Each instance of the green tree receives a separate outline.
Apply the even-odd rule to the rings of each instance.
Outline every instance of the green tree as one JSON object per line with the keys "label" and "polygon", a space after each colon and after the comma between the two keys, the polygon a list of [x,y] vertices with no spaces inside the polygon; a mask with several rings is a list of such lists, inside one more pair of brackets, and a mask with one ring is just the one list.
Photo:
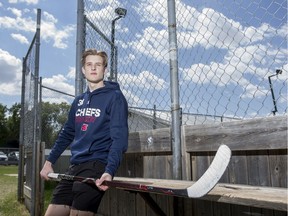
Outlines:
{"label": "green tree", "polygon": [[19,142],[20,126],[20,122],[21,116],[20,118],[21,104],[19,103],[15,103],[9,110],[8,108],[9,115],[7,119],[7,127],[8,131],[7,138],[7,143],[8,147],[18,148],[19,146]]}
{"label": "green tree", "polygon": [[42,129],[42,139],[45,143],[45,148],[51,148],[56,140],[59,133],[62,129],[67,119],[69,110],[70,108],[70,104],[64,103],[57,104],[55,103],[44,102],[43,104],[42,102],[42,116],[41,114],[42,120],[42,125],[41,123]]}
{"label": "green tree", "polygon": [[0,105],[0,146],[4,146],[6,144],[7,140],[8,132],[7,126],[6,122],[7,124],[6,114],[8,110],[7,107],[1,104]]}

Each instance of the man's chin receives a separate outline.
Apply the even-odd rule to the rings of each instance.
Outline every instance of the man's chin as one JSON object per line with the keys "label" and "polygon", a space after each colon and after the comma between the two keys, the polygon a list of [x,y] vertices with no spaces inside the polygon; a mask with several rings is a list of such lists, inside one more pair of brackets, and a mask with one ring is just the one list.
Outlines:
{"label": "man's chin", "polygon": [[103,79],[94,80],[88,79],[86,79],[89,83],[96,84],[102,83],[103,81]]}

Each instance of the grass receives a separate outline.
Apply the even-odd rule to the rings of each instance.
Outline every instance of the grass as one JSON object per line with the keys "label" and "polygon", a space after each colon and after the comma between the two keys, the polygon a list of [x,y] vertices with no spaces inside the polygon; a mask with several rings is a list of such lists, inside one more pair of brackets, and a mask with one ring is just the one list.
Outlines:
{"label": "grass", "polygon": [[18,166],[0,166],[0,195],[1,193],[0,200],[0,215],[7,216],[29,216],[30,214],[24,205],[20,204],[17,200],[17,198],[18,178],[15,176],[11,176],[6,174],[18,174]]}
{"label": "grass", "polygon": [[[24,204],[19,203],[17,200],[18,178],[16,176],[10,175],[8,174],[18,174],[18,166],[0,166],[0,195],[1,193],[0,200],[0,216],[30,216],[29,212],[26,208]],[[50,201],[52,196],[52,192],[56,184],[55,182],[49,182],[45,183],[45,194],[44,209],[46,209]]]}

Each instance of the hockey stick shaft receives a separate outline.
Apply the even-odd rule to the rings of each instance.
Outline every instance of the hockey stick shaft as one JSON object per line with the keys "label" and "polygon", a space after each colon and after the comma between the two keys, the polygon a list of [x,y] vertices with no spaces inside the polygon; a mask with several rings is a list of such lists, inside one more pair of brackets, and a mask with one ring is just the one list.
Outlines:
{"label": "hockey stick shaft", "polygon": [[[187,192],[186,188],[184,189],[178,189],[163,187],[153,186],[153,182],[148,182],[128,181],[113,180],[111,181],[104,181],[102,184],[107,186],[121,189],[132,190],[136,191],[149,192],[161,194],[176,196],[187,197]],[[89,178],[64,174],[53,173],[49,173],[48,176],[52,179],[62,180],[75,181],[79,181],[84,183],[95,184],[96,180],[95,178]]]}
{"label": "hockey stick shaft", "polygon": [[[211,164],[204,174],[200,178],[197,182],[191,182],[192,186],[191,184],[188,188],[184,188],[176,189],[171,187],[154,186],[152,182],[123,181],[116,180],[110,181],[104,181],[103,184],[107,186],[112,187],[130,190],[155,193],[175,196],[195,198],[201,197],[207,194],[211,190],[212,190],[222,176],[226,169],[229,163],[231,156],[231,151],[227,145],[221,145],[218,150]],[[50,173],[48,176],[53,179],[61,180],[62,179],[74,181],[78,181],[95,184],[96,179],[77,176],[68,175],[64,174]]]}

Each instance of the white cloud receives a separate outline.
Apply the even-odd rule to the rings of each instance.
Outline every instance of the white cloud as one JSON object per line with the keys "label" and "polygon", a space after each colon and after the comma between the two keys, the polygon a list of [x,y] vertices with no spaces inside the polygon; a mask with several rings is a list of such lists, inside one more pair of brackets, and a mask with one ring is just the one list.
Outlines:
{"label": "white cloud", "polygon": [[0,72],[1,76],[0,83],[0,94],[11,95],[19,95],[21,90],[20,91],[21,87],[22,67],[22,61],[9,53],[7,51],[0,49],[0,66],[1,70]]}
{"label": "white cloud", "polygon": [[[278,49],[259,44],[244,47],[240,47],[228,51],[222,63],[213,62],[209,64],[194,64],[189,68],[181,69],[183,73],[183,78],[187,81],[191,80],[193,83],[204,84],[212,83],[217,86],[222,87],[232,84],[236,86],[241,86],[243,90],[242,98],[250,98],[263,96],[267,94],[268,90],[264,88],[263,83],[251,84],[253,83],[244,76],[249,74],[255,78],[255,79],[262,80],[266,77],[269,71],[266,67],[274,64],[278,62],[285,62],[285,56],[284,49],[281,53]],[[283,78],[284,81],[286,78]]]}
{"label": "white cloud", "polygon": [[22,64],[21,60],[12,55],[6,51],[1,49],[0,50],[0,54],[1,76],[0,83],[5,82],[14,81],[21,77],[22,65]]}
{"label": "white cloud", "polygon": [[46,12],[44,12],[44,18],[41,24],[41,37],[47,42],[48,42],[52,39],[54,41],[53,46],[54,47],[62,49],[64,49],[68,47],[68,43],[64,40],[67,40],[72,34],[75,30],[75,25],[69,25],[65,26],[61,29],[57,29],[57,27],[56,25],[58,21],[54,16]]}
{"label": "white cloud", "polygon": [[30,4],[38,4],[39,0],[11,0],[7,1],[11,4],[24,3],[25,3],[29,5]]}
{"label": "white cloud", "polygon": [[[57,74],[59,75],[55,75],[49,78],[43,78],[42,81],[43,86],[63,92],[69,94],[74,95],[75,91],[75,90],[74,86],[68,83],[68,79],[64,76],[61,74]],[[65,94],[63,94],[53,91],[45,89],[45,93],[43,90],[43,98],[56,98],[55,100],[60,97],[62,97],[66,98]]]}
{"label": "white cloud", "polygon": [[135,92],[133,92],[124,88],[123,90],[122,88],[122,91],[129,105],[129,106],[136,107],[140,107],[144,104],[148,105],[149,103],[149,101],[144,99],[144,101],[136,95],[135,96]]}
{"label": "white cloud", "polygon": [[167,62],[167,61],[169,57],[168,52],[169,48],[168,39],[168,34],[167,30],[158,30],[152,27],[146,27],[148,28],[144,29],[143,33],[140,37],[139,35],[139,40],[129,43],[129,45],[135,49],[138,53],[142,53],[160,62],[164,60]]}
{"label": "white cloud", "polygon": [[44,10],[43,15],[44,17],[47,22],[55,23],[55,25],[58,21],[53,15],[45,11]]}
{"label": "white cloud", "polygon": [[[75,32],[75,25],[71,25],[63,26],[61,30],[57,26],[57,19],[52,15],[46,12],[42,13],[44,14],[43,18],[41,22],[41,38],[45,40],[44,41],[48,42],[53,41],[53,47],[64,49],[68,47],[68,44],[66,40],[73,35],[73,32]],[[11,29],[15,31],[21,31],[25,32],[34,33],[36,30],[36,17],[26,17],[18,16],[15,18],[10,17],[6,16],[2,16],[1,18],[0,16],[0,27],[2,28]]]}
{"label": "white cloud", "polygon": [[11,37],[17,41],[18,41],[22,44],[29,44],[29,43],[28,39],[24,36],[20,34],[11,34]]}
{"label": "white cloud", "polygon": [[21,82],[16,82],[14,83],[0,83],[0,93],[1,95],[14,96],[16,95],[19,96],[21,95]]}
{"label": "white cloud", "polygon": [[11,29],[17,31],[34,32],[36,28],[35,25],[36,27],[35,21],[30,18],[27,18],[25,19],[21,17],[17,17],[15,18],[4,16],[5,17],[0,17],[0,27],[2,28]]}
{"label": "white cloud", "polygon": [[141,14],[141,22],[147,22],[147,21],[154,24],[160,24],[164,26],[166,25],[167,21],[167,2],[163,0],[153,1],[155,0],[148,0],[146,1],[139,1],[139,5],[138,3],[137,6],[133,7],[138,13],[139,14]]}
{"label": "white cloud", "polygon": [[18,9],[14,8],[9,8],[11,7],[7,8],[7,10],[12,12],[15,16],[20,17],[22,16],[22,11]]}
{"label": "white cloud", "polygon": [[134,85],[141,88],[145,88],[147,90],[151,89],[156,90],[162,90],[167,88],[168,87],[166,82],[165,81],[154,74],[148,71],[142,71],[139,75],[135,76],[130,74],[119,74],[119,81],[122,85],[126,85],[124,84],[127,83],[131,86],[135,86]]}
{"label": "white cloud", "polygon": [[75,80],[76,72],[76,71],[75,67],[69,67],[69,71],[67,75],[68,78],[71,79]]}

